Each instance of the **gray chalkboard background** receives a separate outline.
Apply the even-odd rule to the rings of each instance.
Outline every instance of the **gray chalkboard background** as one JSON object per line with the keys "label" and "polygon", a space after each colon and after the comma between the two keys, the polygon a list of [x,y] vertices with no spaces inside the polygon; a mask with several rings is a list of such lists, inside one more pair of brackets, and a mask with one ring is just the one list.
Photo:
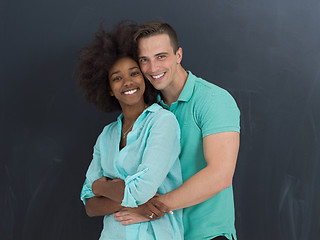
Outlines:
{"label": "gray chalkboard background", "polygon": [[235,98],[241,111],[241,147],[234,182],[236,213],[236,224],[239,240],[310,240],[319,239],[320,231],[320,75],[320,0],[220,0],[192,1],[110,0],[33,0],[29,1],[1,0],[0,5],[0,62],[0,119],[1,153],[0,176],[1,189],[0,206],[0,239],[52,240],[69,239],[97,239],[102,225],[102,218],[87,218],[79,196],[86,170],[91,160],[92,148],[97,136],[104,126],[114,120],[118,113],[104,114],[85,101],[76,86],[76,80],[73,74],[80,48],[90,42],[101,20],[108,29],[121,19],[130,18],[140,23],[147,20],[161,20],[169,22],[177,30],[184,53],[183,65],[195,74],[228,90]]}

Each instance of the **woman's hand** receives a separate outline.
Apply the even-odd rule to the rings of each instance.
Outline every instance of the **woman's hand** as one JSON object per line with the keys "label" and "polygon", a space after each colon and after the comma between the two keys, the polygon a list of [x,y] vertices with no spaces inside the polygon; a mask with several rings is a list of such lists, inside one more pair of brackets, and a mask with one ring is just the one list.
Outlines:
{"label": "woman's hand", "polygon": [[[151,199],[147,202],[144,204],[138,206],[140,207],[132,208],[124,208],[117,212],[112,215],[114,216],[116,221],[120,221],[122,225],[129,225],[131,224],[144,222],[152,220],[156,220],[164,216],[165,212],[173,213],[169,209],[161,202],[157,200],[157,197],[153,197],[152,199]],[[160,195],[156,194],[156,196]]]}
{"label": "woman's hand", "polygon": [[93,182],[92,187],[92,191],[95,195],[96,196],[102,196],[102,195],[104,184],[106,184],[109,179],[110,178],[108,178],[104,176],[105,177],[102,177]]}
{"label": "woman's hand", "polygon": [[93,182],[92,187],[92,191],[97,197],[101,196],[109,198],[114,201],[121,203],[121,202],[123,198],[125,186],[125,182],[121,179],[111,179],[107,177],[102,177]]}

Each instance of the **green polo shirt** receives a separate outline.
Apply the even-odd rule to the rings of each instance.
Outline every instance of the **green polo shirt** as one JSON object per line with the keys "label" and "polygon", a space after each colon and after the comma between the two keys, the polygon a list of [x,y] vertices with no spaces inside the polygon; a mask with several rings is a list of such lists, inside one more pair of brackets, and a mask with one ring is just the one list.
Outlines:
{"label": "green polo shirt", "polygon": [[[177,101],[171,104],[170,108],[159,98],[159,103],[165,108],[174,113],[180,125],[181,131],[181,149],[180,160],[181,164],[183,181],[185,181],[202,169],[206,167],[206,163],[203,151],[203,138],[208,135],[223,132],[233,131],[240,132],[240,113],[235,101],[227,91],[213,84],[195,76],[190,72],[188,72],[188,77],[184,87]],[[233,195],[233,191],[231,186],[202,203],[184,209],[183,216],[183,220],[186,240],[209,239],[222,235],[229,239],[236,238]]]}

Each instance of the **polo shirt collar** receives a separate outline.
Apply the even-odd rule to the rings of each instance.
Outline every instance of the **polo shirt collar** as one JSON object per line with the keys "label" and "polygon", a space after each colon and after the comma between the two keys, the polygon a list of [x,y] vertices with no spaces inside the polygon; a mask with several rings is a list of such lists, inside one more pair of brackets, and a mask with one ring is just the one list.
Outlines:
{"label": "polo shirt collar", "polygon": [[[196,76],[195,76],[190,72],[192,71],[186,71],[188,72],[188,76],[185,84],[181,93],[180,94],[178,99],[177,102],[179,101],[183,101],[185,102],[189,101],[189,100],[192,96],[194,88]],[[166,105],[163,101],[160,94],[158,94],[157,98],[157,102],[161,104],[162,106],[166,106]]]}
{"label": "polo shirt collar", "polygon": [[176,101],[185,101],[185,102],[189,101],[192,96],[194,88],[195,82],[196,77],[190,72],[192,71],[187,71],[188,73],[188,77],[182,91],[179,96],[178,100]]}

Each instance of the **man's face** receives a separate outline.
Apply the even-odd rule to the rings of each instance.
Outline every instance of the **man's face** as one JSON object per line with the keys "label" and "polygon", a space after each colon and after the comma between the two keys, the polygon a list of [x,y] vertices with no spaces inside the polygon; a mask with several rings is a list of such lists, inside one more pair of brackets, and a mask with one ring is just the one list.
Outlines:
{"label": "man's face", "polygon": [[145,38],[141,38],[138,43],[138,49],[139,61],[140,67],[145,76],[151,83],[156,89],[163,91],[169,90],[170,88],[174,89],[176,78],[177,72],[177,68],[181,61],[182,55],[182,50],[180,47],[175,54],[172,47],[169,36],[166,33],[157,35]]}

